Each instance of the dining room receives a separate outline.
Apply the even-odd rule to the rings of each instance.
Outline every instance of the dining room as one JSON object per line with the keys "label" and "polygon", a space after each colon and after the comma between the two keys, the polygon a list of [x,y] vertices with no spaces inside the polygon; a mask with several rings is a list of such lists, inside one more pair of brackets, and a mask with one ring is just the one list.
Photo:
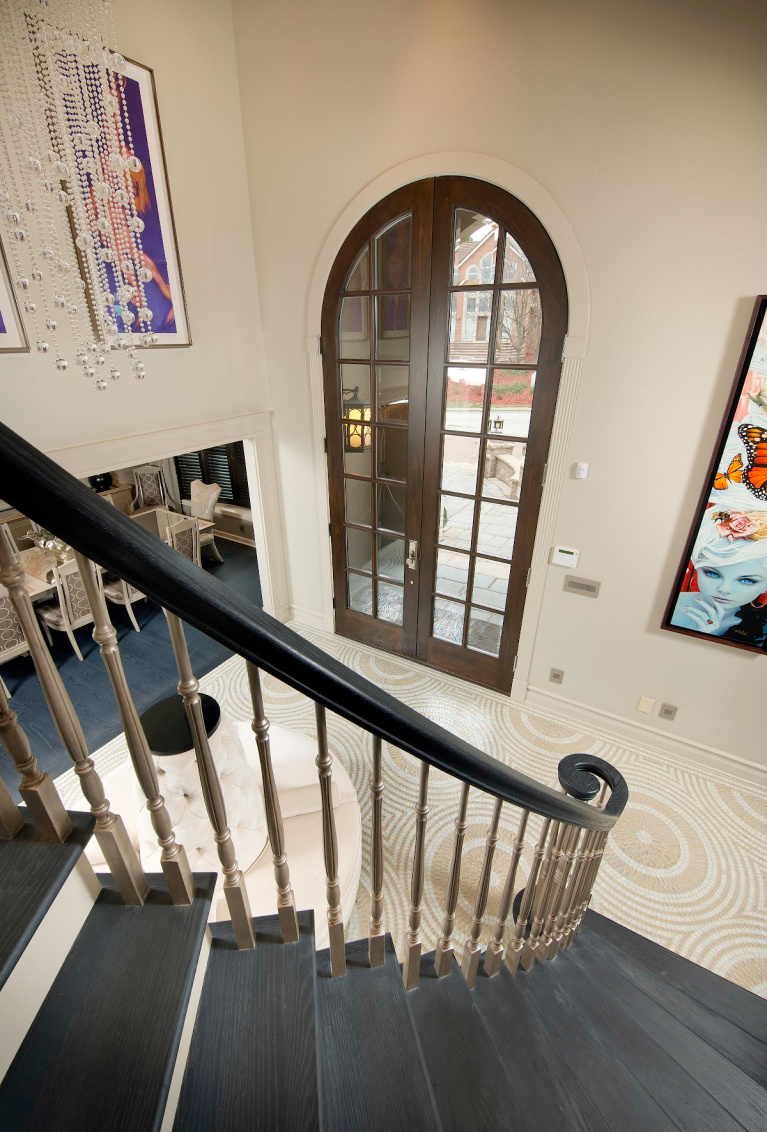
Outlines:
{"label": "dining room", "polygon": [[[196,451],[95,475],[84,482],[111,505],[154,536],[258,605],[263,602],[248,498],[240,476],[237,445],[223,445],[216,449]],[[97,645],[92,639],[93,619],[71,547],[14,509],[0,502],[0,530],[18,557],[26,589],[53,658],[66,683],[90,748],[96,750],[120,731],[120,722]],[[149,706],[160,694],[174,692],[178,678],[162,608],[125,580],[97,568],[98,582],[118,635],[123,663],[139,710]],[[42,767],[55,777],[69,762],[44,701],[25,640],[4,588],[0,585],[0,676],[16,711],[23,711],[27,730]],[[197,672],[203,675],[230,657],[229,650],[187,626],[190,652]]]}

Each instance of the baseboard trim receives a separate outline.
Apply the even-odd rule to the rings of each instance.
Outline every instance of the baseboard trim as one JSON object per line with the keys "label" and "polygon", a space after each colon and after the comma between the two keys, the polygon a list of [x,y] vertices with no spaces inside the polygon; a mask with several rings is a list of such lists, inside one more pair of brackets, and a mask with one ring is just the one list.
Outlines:
{"label": "baseboard trim", "polygon": [[254,540],[246,538],[242,536],[219,530],[214,527],[213,532],[216,538],[221,540],[228,541],[247,546],[256,550],[256,544]]}
{"label": "baseboard trim", "polygon": [[654,726],[631,720],[617,714],[566,697],[535,685],[528,685],[525,703],[545,710],[565,721],[576,719],[591,727],[604,732],[608,723],[607,736],[615,741],[616,735],[635,744],[655,749],[680,760],[694,770],[708,769],[767,789],[767,768],[729,752],[708,746],[681,736],[673,735]]}
{"label": "baseboard trim", "polygon": [[310,628],[332,633],[334,632],[334,623],[332,615],[326,615],[304,607],[296,605],[290,605],[290,615],[288,619]]}

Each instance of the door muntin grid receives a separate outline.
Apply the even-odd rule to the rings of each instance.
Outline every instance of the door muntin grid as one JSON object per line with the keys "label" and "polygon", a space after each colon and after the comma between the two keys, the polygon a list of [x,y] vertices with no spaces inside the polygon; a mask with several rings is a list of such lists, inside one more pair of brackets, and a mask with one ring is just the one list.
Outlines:
{"label": "door muntin grid", "polygon": [[412,250],[412,212],[407,212],[390,222],[372,236],[359,251],[347,276],[340,302],[337,336],[338,378],[341,384],[341,435],[344,454],[344,528],[346,603],[348,609],[401,627],[404,615],[405,531],[407,492]]}
{"label": "door muntin grid", "polygon": [[514,538],[519,507],[542,328],[540,296],[532,267],[517,241],[491,218],[462,207],[454,208],[455,245],[449,288],[448,318],[443,375],[443,396],[435,566],[432,589],[431,636],[496,658],[499,654],[514,554]]}

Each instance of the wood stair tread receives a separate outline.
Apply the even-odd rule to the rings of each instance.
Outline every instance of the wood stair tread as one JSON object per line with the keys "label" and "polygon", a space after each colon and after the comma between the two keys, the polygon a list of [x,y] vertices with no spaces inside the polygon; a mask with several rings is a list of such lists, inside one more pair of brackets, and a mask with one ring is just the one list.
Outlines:
{"label": "wood stair tread", "polygon": [[443,1128],[448,1132],[463,1132],[467,1129],[481,1129],[485,1132],[532,1131],[537,1125],[521,1102],[506,1073],[497,1049],[475,1005],[475,1001],[454,958],[449,974],[440,979],[434,968],[434,951],[421,958],[419,987],[407,995],[407,1003],[413,1017]]}
{"label": "wood stair tread", "polygon": [[624,1131],[652,1129],[696,1132],[703,1127],[713,1132],[741,1132],[744,1126],[728,1109],[728,1097],[703,1086],[691,1064],[695,1054],[703,1052],[697,1038],[681,1026],[676,1037],[688,1049],[671,1048],[655,1027],[657,1020],[647,1008],[655,1005],[625,993],[625,981],[615,974],[609,955],[599,955],[598,937],[592,937],[588,965],[579,960],[578,947],[585,954],[584,939],[543,969],[519,974],[513,984],[541,1022],[545,1022],[571,1072],[583,1082],[595,1082],[589,1090],[591,1100],[610,1129]]}
{"label": "wood stair tread", "polygon": [[22,1132],[43,1129],[59,1132],[82,1132],[86,1129],[106,1128],[112,1132],[159,1129],[215,884],[215,874],[195,874],[195,896],[191,906],[173,907],[162,876],[149,876],[151,891],[143,907],[125,907],[108,877],[103,878],[104,886],[0,1087],[0,1126]]}
{"label": "wood stair tread", "polygon": [[[546,1020],[527,999],[503,965],[496,976],[488,979],[481,964],[472,994],[475,1007],[493,1042],[521,1106],[536,1129],[556,1129],[560,1132],[607,1132],[611,1127],[602,1116],[590,1097],[592,1079],[574,1071],[558,1046],[564,1035],[557,1033],[558,1019]],[[544,979],[545,971],[527,974],[519,973],[516,979]]]}
{"label": "wood stair tread", "polygon": [[601,936],[620,948],[623,953],[669,985],[676,988],[697,1001],[707,1009],[720,1015],[749,1033],[767,1046],[767,1001],[721,976],[590,909],[585,919],[582,931],[588,930]]}
{"label": "wood stair tread", "polygon": [[61,844],[43,841],[34,825],[28,820],[26,807],[20,806],[19,811],[25,819],[25,825],[13,839],[0,841],[0,988],[4,985],[19,959],[80,857],[91,836],[96,820],[90,813],[70,812],[73,829],[66,842]]}
{"label": "wood stair tread", "polygon": [[314,1013],[314,987],[316,976],[313,911],[299,913],[300,938],[296,944],[283,944],[277,916],[255,918],[257,940],[255,949],[238,952],[230,922],[211,924],[212,944],[173,1132],[238,1132],[242,1129],[278,1128],[287,1132],[311,1132],[319,1127],[319,1111]]}
{"label": "wood stair tread", "polygon": [[320,1082],[321,1127],[330,1132],[436,1132],[441,1126],[415,1029],[412,1024],[401,972],[391,938],[387,933],[385,965],[377,968],[368,968],[368,940],[358,940],[346,945],[347,975],[331,979],[328,949],[318,953],[318,976],[316,986],[317,1018],[317,1053]]}
{"label": "wood stair tread", "polygon": [[[691,1121],[694,1117],[694,1110],[688,1094],[695,1092],[695,1103],[700,1104],[699,1117],[702,1127],[746,1129],[750,1132],[763,1132],[767,1110],[767,1090],[744,1071],[743,1065],[752,1051],[739,1048],[731,1058],[724,1055],[710,1039],[718,1040],[723,1020],[714,1015],[710,1016],[713,1026],[704,1038],[688,1023],[706,1012],[694,1002],[683,1003],[670,997],[666,1005],[656,997],[655,988],[646,993],[649,980],[646,971],[638,971],[638,981],[634,981],[636,964],[624,958],[620,952],[598,936],[586,936],[580,949],[573,949],[572,960],[587,980],[599,989],[593,993],[597,1003],[608,994],[612,1002],[620,1003],[621,1010],[662,1051],[666,1064],[665,1077],[670,1077],[667,1061],[673,1062],[698,1088],[688,1087],[686,1105]],[[760,1059],[752,1058],[750,1063],[767,1077],[763,1050]],[[637,1042],[636,1057],[642,1059],[642,1048]],[[748,1036],[732,1027],[742,1039]]]}

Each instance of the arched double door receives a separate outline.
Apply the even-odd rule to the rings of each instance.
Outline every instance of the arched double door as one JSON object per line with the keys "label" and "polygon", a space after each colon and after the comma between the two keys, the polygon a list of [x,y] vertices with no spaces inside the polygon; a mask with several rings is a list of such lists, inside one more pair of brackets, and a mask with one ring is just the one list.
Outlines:
{"label": "arched double door", "polygon": [[528,208],[500,188],[467,178],[443,177],[415,182],[384,198],[357,224],[339,251],[328,281],[323,305],[322,332],[336,627],[341,635],[409,656],[469,680],[507,691],[511,686],[558,387],[567,321],[567,295],[561,264],[547,232]]}

